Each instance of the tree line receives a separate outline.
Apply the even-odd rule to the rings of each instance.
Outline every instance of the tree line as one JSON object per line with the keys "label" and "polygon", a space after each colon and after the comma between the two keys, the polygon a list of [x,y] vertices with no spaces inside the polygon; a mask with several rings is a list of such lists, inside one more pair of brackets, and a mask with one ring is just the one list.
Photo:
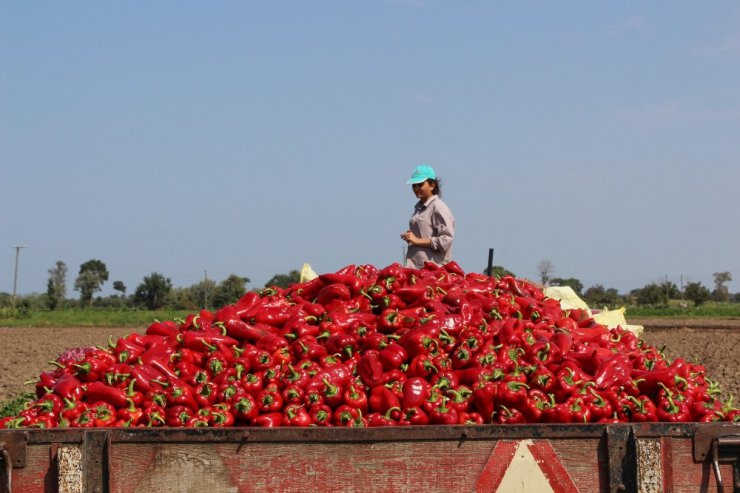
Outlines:
{"label": "tree line", "polygon": [[[145,276],[132,293],[127,293],[128,289],[123,281],[117,280],[112,281],[112,287],[116,294],[106,297],[96,296],[109,279],[110,274],[105,263],[97,259],[91,259],[81,264],[72,288],[79,293],[79,299],[69,298],[67,290],[68,278],[68,268],[64,261],[57,261],[53,267],[49,269],[46,293],[27,295],[20,298],[17,303],[26,308],[55,310],[70,308],[131,308],[155,310],[161,308],[188,310],[223,306],[236,300],[245,294],[251,281],[248,277],[231,274],[225,279],[219,282],[207,278],[190,286],[184,287],[173,287],[171,279],[158,272],[153,272]],[[286,274],[276,274],[265,285],[285,287],[300,280],[300,271],[294,270]],[[9,294],[0,292],[0,307],[12,306],[15,302]]]}
{"label": "tree line", "polygon": [[[78,299],[68,297],[67,289],[68,267],[62,260],[58,261],[49,269],[46,293],[29,295],[20,298],[19,303],[27,308],[56,310],[70,308],[118,308],[194,310],[224,306],[237,300],[249,290],[250,278],[233,274],[219,282],[208,278],[186,287],[173,287],[171,280],[160,273],[153,272],[145,277],[130,295],[127,287],[121,280],[114,280],[111,285],[116,294],[107,297],[95,296],[109,279],[109,272],[105,263],[97,259],[91,259],[81,264],[72,288],[80,294]],[[710,290],[699,282],[690,282],[680,288],[671,281],[653,282],[624,294],[619,294],[616,288],[607,288],[598,283],[585,289],[581,281],[573,277],[554,277],[554,264],[546,259],[538,263],[539,283],[543,286],[568,286],[592,307],[614,307],[624,305],[668,306],[670,300],[678,300],[698,306],[710,300],[721,302],[740,302],[740,293],[731,294],[726,284],[732,280],[731,272],[714,272],[714,289]],[[265,283],[265,287],[271,286],[286,287],[301,280],[299,271],[293,269],[286,274],[277,274]],[[517,275],[503,266],[498,265],[482,271],[490,276]],[[9,294],[0,292],[0,307],[11,306],[14,302]]]}
{"label": "tree line", "polygon": [[561,278],[553,276],[555,268],[553,263],[548,259],[543,259],[538,263],[537,268],[540,283],[544,286],[569,286],[592,307],[612,307],[620,305],[667,306],[671,300],[685,303],[692,302],[694,306],[699,306],[711,300],[719,303],[740,302],[740,293],[731,294],[726,284],[732,281],[731,271],[715,272],[713,275],[714,287],[713,291],[699,282],[689,282],[680,288],[673,282],[666,279],[659,282],[652,282],[640,288],[631,289],[626,295],[620,295],[615,288],[606,288],[600,284],[593,285],[584,291],[582,283],[576,278]]}

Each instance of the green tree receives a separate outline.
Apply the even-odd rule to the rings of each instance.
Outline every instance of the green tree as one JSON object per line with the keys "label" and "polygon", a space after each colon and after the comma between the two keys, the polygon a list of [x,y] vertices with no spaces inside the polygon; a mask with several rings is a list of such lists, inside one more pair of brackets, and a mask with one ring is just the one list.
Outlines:
{"label": "green tree", "polygon": [[553,278],[549,283],[553,286],[568,286],[572,288],[574,292],[580,296],[582,295],[583,285],[579,279],[575,278]]}
{"label": "green tree", "polygon": [[195,309],[208,308],[212,303],[214,294],[216,287],[216,281],[209,279],[205,279],[184,289],[180,294],[180,302],[185,309]]}
{"label": "green tree", "polygon": [[506,275],[510,275],[515,277],[515,274],[504,267],[499,265],[493,265],[492,270],[489,274],[487,266],[483,271],[483,273],[489,276],[494,277],[500,278]]}
{"label": "green tree", "polygon": [[660,305],[667,305],[667,300],[666,289],[662,286],[655,283],[650,283],[640,289],[635,290],[636,300],[639,305],[651,305],[655,306]]}
{"label": "green tree", "polygon": [[265,287],[275,286],[281,288],[285,288],[300,281],[300,272],[297,270],[292,270],[287,274],[277,274],[272,277],[265,285]]}
{"label": "green tree", "polygon": [[136,289],[134,296],[134,302],[145,306],[150,310],[155,310],[161,308],[165,305],[165,301],[172,287],[171,280],[158,273],[154,272],[148,276],[145,276],[142,283]]}
{"label": "green tree", "polygon": [[47,305],[50,310],[54,310],[64,306],[64,303],[66,299],[66,278],[68,269],[65,263],[61,260],[56,262],[55,266],[48,270],[49,276],[47,286]]}
{"label": "green tree", "polygon": [[609,307],[614,306],[619,303],[619,299],[618,291],[614,288],[606,289],[602,284],[597,284],[588,288],[583,295],[584,299],[589,306],[595,307]]}
{"label": "green tree", "polygon": [[695,306],[699,306],[710,299],[711,295],[709,289],[702,285],[701,282],[692,282],[687,284],[684,293],[685,298],[694,302]]}
{"label": "green tree", "polygon": [[232,274],[214,288],[213,295],[213,306],[220,307],[236,302],[240,298],[246,293],[246,285],[250,282],[249,278]]}
{"label": "green tree", "polygon": [[92,307],[92,299],[95,292],[100,291],[104,282],[108,280],[109,273],[105,264],[101,261],[96,259],[92,259],[80,265],[79,274],[75,282],[74,289],[80,292],[80,300],[81,304],[87,304]]}
{"label": "green tree", "polygon": [[680,298],[681,293],[676,284],[667,280],[666,280],[659,285],[660,289],[664,291],[665,295],[666,304],[667,304],[667,300],[672,299],[676,299]]}
{"label": "green tree", "polygon": [[732,276],[730,272],[726,271],[724,272],[717,272],[713,274],[714,278],[715,289],[712,294],[713,299],[720,302],[726,302],[730,300],[730,295],[728,287],[723,284],[732,281]]}
{"label": "green tree", "polygon": [[113,289],[121,293],[121,296],[125,296],[126,290],[127,289],[125,285],[122,281],[118,280],[113,282]]}

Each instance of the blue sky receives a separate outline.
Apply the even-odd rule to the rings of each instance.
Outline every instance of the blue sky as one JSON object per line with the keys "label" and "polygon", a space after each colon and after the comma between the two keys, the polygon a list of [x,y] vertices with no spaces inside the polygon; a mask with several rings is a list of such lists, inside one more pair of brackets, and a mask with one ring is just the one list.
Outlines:
{"label": "blue sky", "polygon": [[20,256],[18,293],[45,292],[49,269],[60,259],[69,266],[68,297],[80,264],[94,258],[105,262],[111,274],[102,294],[112,293],[112,280],[122,280],[131,292],[151,272],[160,272],[182,287],[207,277],[219,281],[233,273],[251,278],[253,288],[308,261],[317,272],[331,272],[351,263],[383,266],[402,259],[401,233],[406,227],[415,199],[405,182],[415,164],[430,163],[442,178],[443,196],[455,215],[457,230],[453,256],[466,270],[483,270],[491,247],[496,261],[523,277],[537,278],[537,263],[547,257],[555,266],[554,276],[579,278],[586,287],[599,283],[623,292],[656,281],[699,281],[712,288],[713,272],[731,271],[730,292],[740,292],[740,207],[736,199],[740,178],[740,3],[729,1],[589,2],[400,0],[235,2],[2,2],[0,12],[0,291],[12,292],[16,245],[26,245]]}

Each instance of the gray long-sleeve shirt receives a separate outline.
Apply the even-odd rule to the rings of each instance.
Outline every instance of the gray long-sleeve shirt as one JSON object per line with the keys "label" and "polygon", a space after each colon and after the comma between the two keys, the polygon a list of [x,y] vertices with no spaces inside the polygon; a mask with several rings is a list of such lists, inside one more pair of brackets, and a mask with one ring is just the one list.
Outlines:
{"label": "gray long-sleeve shirt", "polygon": [[451,261],[451,251],[454,237],[455,221],[449,208],[436,194],[425,202],[418,201],[409,222],[409,229],[418,237],[431,239],[431,247],[409,246],[406,256],[406,267],[422,268],[426,260],[440,265]]}

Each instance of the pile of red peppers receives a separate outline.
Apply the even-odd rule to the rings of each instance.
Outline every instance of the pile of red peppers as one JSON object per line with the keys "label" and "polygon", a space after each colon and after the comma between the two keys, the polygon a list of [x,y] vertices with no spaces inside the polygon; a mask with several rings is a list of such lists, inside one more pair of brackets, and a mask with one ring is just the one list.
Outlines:
{"label": "pile of red peppers", "polygon": [[239,301],[215,311],[203,310],[182,320],[155,322],[142,334],[133,334],[55,361],[55,370],[42,373],[35,385],[37,398],[16,416],[0,419],[0,428],[39,427],[84,427],[375,426],[537,423],[696,422],[739,421],[738,410],[730,402],[722,402],[719,387],[707,377],[705,367],[678,358],[672,361],[627,330],[597,325],[586,310],[563,310],[557,300],[546,298],[541,290],[529,282],[509,276],[498,278],[463,271],[454,261],[441,267],[430,263],[418,271],[395,264],[379,269],[371,265],[351,266],[284,289],[273,287],[245,294]]}

